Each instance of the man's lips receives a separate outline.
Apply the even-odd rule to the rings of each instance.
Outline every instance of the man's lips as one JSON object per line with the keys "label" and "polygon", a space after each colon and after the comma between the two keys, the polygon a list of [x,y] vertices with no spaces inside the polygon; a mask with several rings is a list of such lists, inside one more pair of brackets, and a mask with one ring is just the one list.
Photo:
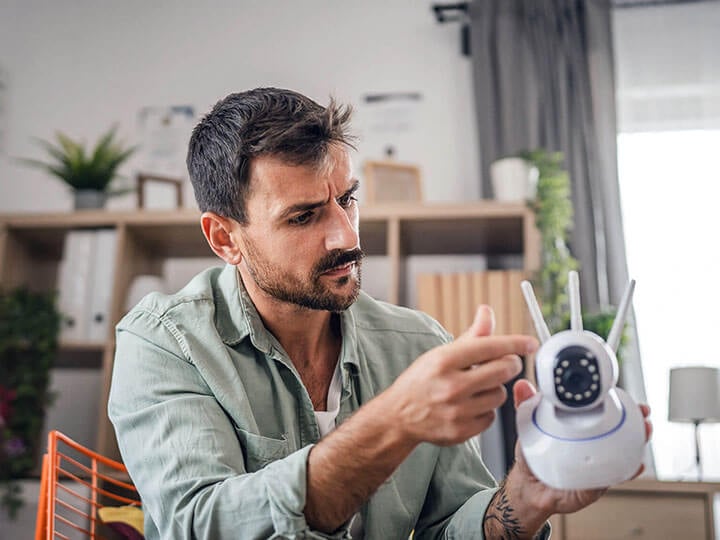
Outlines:
{"label": "man's lips", "polygon": [[353,261],[343,265],[332,268],[322,273],[322,275],[335,276],[339,276],[349,274],[352,270],[357,261]]}

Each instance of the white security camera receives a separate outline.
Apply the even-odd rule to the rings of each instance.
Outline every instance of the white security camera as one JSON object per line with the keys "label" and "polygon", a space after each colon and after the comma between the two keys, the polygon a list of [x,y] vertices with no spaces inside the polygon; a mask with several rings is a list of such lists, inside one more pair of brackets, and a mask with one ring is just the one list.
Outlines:
{"label": "white security camera", "polygon": [[578,272],[570,272],[568,284],[571,314],[571,328],[551,336],[529,282],[524,281],[521,286],[541,344],[536,356],[535,370],[539,393],[518,406],[517,421],[519,441],[528,466],[536,477],[549,486],[560,489],[587,489],[605,487],[630,479],[641,466],[645,443],[644,419],[638,406],[626,392],[616,386],[619,370],[615,352],[620,342],[635,283],[631,281],[626,290],[606,342],[596,334],[582,329]]}

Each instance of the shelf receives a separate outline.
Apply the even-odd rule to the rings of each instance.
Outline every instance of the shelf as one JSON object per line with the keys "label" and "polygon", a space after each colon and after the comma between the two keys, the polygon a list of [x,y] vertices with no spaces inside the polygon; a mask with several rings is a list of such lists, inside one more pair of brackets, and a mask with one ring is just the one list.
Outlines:
{"label": "shelf", "polygon": [[[3,287],[28,286],[33,290],[50,291],[55,289],[67,233],[72,230],[109,228],[117,231],[116,262],[110,301],[110,322],[113,327],[124,314],[127,295],[135,278],[141,275],[162,275],[166,260],[173,258],[217,258],[207,244],[200,227],[200,212],[192,209],[174,210],[120,211],[100,210],[58,213],[0,214],[0,283]],[[382,257],[383,278],[387,284],[387,300],[392,303],[403,304],[408,257],[416,255],[521,255],[523,270],[534,271],[539,265],[539,239],[532,211],[521,203],[499,203],[492,201],[478,201],[464,204],[433,203],[421,204],[380,204],[359,208],[359,227],[362,248],[367,255]],[[114,358],[114,337],[108,336],[108,343],[71,342],[60,344],[55,368],[101,369],[103,382],[97,449],[106,456],[119,457],[113,430],[106,416],[106,406]]]}
{"label": "shelf", "polygon": [[60,350],[67,352],[94,352],[101,353],[106,346],[105,342],[76,341],[75,341],[63,341],[58,344]]}
{"label": "shelf", "polygon": [[720,493],[720,482],[669,481],[664,481],[651,479],[640,478],[611,487],[610,490],[616,492],[647,492],[699,494],[711,494]]}
{"label": "shelf", "polygon": [[[402,254],[420,254],[483,253],[502,254],[523,252],[523,225],[532,212],[522,204],[478,202],[469,204],[400,204],[367,206],[360,209],[360,231],[363,247],[369,255],[382,255],[388,252],[388,228],[391,222],[400,222]],[[37,256],[52,259],[60,258],[65,235],[69,230],[88,228],[126,227],[137,239],[140,244],[159,257],[204,257],[213,255],[206,243],[199,226],[200,212],[192,210],[169,211],[115,212],[95,211],[69,213],[0,215],[0,224]]]}
{"label": "shelf", "polygon": [[[179,209],[175,210],[146,210],[120,211],[100,210],[68,212],[38,213],[8,213],[0,214],[0,223],[4,223],[16,228],[32,228],[45,227],[50,229],[98,228],[114,226],[119,224],[142,225],[152,225],[199,224],[200,212],[192,209]],[[477,217],[498,218],[506,217],[519,218],[533,214],[523,203],[503,203],[491,201],[477,201],[469,203],[429,203],[419,204],[411,203],[376,204],[360,207],[361,220],[379,221],[393,218],[404,219],[437,219]]]}
{"label": "shelf", "polygon": [[607,538],[686,538],[715,540],[713,499],[720,490],[720,483],[661,481],[641,478],[610,487],[608,491],[599,501],[573,514],[556,515],[552,517],[553,535],[561,540],[603,540]]}
{"label": "shelf", "polygon": [[138,246],[154,258],[184,258],[217,257],[210,248],[200,228],[198,220],[190,223],[165,224],[165,223],[127,224],[128,234],[132,235]]}
{"label": "shelf", "polygon": [[199,223],[200,214],[197,210],[181,209],[179,210],[121,211],[96,210],[71,212],[6,214],[0,214],[0,222],[14,229],[28,229],[61,230],[65,231],[73,229],[113,227],[123,224],[134,224],[138,225],[151,224],[168,224]]}
{"label": "shelf", "polygon": [[98,369],[102,367],[103,359],[105,348],[105,344],[91,344],[79,346],[60,344],[55,361],[53,365],[56,368],[61,368]]}

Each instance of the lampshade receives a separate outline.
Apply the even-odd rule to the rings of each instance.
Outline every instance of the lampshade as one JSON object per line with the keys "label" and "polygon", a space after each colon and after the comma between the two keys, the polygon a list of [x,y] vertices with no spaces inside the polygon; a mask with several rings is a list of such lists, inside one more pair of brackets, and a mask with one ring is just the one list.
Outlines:
{"label": "lampshade", "polygon": [[669,409],[669,420],[677,422],[720,422],[720,369],[711,367],[679,367],[670,369]]}

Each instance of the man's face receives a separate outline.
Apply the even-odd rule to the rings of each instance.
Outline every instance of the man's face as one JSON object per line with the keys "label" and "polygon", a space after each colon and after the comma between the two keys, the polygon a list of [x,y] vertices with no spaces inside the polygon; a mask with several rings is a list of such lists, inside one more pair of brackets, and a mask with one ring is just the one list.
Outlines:
{"label": "man's face", "polygon": [[358,297],[360,286],[360,270],[362,253],[359,247],[357,202],[354,196],[359,183],[352,176],[351,164],[347,150],[334,145],[329,151],[326,163],[321,168],[289,165],[273,157],[260,157],[253,161],[247,209],[248,223],[240,228],[243,244],[243,264],[249,276],[261,291],[275,299],[305,308],[338,312],[348,308]]}

